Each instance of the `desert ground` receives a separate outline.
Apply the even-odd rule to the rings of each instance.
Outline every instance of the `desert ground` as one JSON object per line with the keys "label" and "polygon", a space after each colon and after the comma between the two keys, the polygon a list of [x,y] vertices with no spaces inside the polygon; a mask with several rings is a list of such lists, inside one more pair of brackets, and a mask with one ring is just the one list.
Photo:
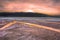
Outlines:
{"label": "desert ground", "polygon": [[13,17],[9,18],[0,18],[0,40],[60,40],[60,19],[58,18],[47,18],[49,17],[45,18],[41,17],[37,18],[38,17],[34,18],[30,17],[31,18],[26,17],[28,18],[22,17],[23,18],[19,17],[18,18],[16,17]]}

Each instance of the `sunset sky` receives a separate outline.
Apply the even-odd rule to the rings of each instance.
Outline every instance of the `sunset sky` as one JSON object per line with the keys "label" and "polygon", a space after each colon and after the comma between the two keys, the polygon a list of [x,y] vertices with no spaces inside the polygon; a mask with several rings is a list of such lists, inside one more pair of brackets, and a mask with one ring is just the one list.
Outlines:
{"label": "sunset sky", "polygon": [[41,13],[49,15],[60,15],[60,0],[0,0],[0,12],[34,12]]}

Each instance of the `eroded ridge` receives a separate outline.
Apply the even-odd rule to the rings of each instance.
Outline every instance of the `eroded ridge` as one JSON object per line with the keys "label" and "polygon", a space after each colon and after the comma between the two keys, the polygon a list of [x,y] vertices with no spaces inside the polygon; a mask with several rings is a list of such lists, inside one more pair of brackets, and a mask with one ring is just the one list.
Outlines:
{"label": "eroded ridge", "polygon": [[2,30],[6,28],[11,26],[12,25],[16,23],[16,21],[12,21],[14,22],[10,22],[2,27],[1,29],[0,27],[0,30]]}
{"label": "eroded ridge", "polygon": [[60,34],[60,29],[52,28],[54,27],[45,26],[33,23],[24,22],[13,20],[15,21],[10,22],[2,27],[1,29],[0,27],[0,30],[3,30],[7,28],[11,27],[11,25],[13,25],[17,23],[22,24],[29,25],[29,27],[35,27],[45,29],[52,31],[59,32]]}

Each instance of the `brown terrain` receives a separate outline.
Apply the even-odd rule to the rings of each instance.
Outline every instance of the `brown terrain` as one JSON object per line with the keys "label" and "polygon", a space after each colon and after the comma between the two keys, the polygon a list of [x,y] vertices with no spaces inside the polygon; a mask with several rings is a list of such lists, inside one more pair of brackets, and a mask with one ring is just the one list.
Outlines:
{"label": "brown terrain", "polygon": [[49,15],[54,15],[52,16],[56,15],[60,15],[60,0],[0,0],[0,12],[35,12]]}
{"label": "brown terrain", "polygon": [[[47,19],[46,18],[44,19],[44,18],[40,18],[37,20],[37,18],[35,19],[34,18],[29,18],[27,19],[25,18],[25,19],[22,19],[20,18],[20,21],[19,18],[18,19],[17,18],[14,19],[14,18],[12,19],[12,18],[6,18],[4,19],[4,18],[2,19],[0,18],[0,40],[60,40],[60,21],[59,21],[60,19],[58,20],[58,17],[56,21],[56,18],[48,18]],[[32,19],[33,19],[33,20]],[[57,21],[58,20],[58,21]]]}

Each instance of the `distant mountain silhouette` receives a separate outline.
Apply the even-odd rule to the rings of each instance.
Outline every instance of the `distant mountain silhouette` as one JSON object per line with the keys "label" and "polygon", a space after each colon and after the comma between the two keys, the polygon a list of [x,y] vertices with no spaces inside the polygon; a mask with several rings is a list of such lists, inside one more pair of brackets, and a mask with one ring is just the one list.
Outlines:
{"label": "distant mountain silhouette", "polygon": [[36,13],[28,12],[0,12],[0,17],[60,17],[60,16],[51,16],[40,13],[42,14],[39,13]]}

